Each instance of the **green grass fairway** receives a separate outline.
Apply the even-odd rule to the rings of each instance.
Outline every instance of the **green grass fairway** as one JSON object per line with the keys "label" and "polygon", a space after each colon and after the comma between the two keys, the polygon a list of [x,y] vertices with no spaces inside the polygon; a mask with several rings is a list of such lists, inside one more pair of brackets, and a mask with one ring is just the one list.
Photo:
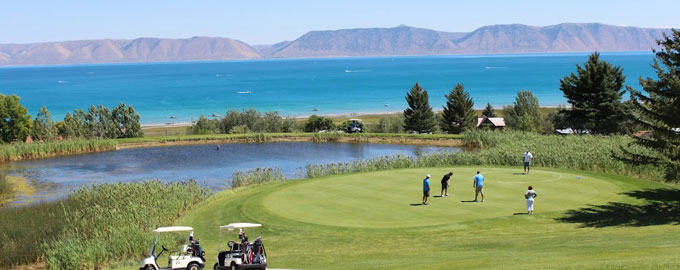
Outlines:
{"label": "green grass fairway", "polygon": [[[520,175],[521,168],[495,168],[481,167],[454,167],[452,198],[431,198],[428,206],[411,206],[421,201],[424,174],[432,174],[432,195],[439,195],[441,176],[452,168],[410,169],[332,176],[317,179],[281,182],[218,193],[177,221],[176,225],[192,225],[206,250],[209,268],[215,263],[218,226],[233,222],[258,222],[264,225],[262,229],[249,231],[251,238],[263,233],[271,268],[314,269],[628,269],[680,269],[680,190],[674,186],[616,176],[564,170],[536,169],[529,175]],[[472,177],[478,168],[486,176],[484,203],[460,202],[473,200]],[[526,210],[523,194],[530,183],[538,193],[534,216],[523,215]]]}
{"label": "green grass fairway", "polygon": [[590,203],[615,200],[620,197],[621,188],[613,183],[588,176],[578,180],[576,174],[537,170],[526,176],[516,170],[495,168],[481,171],[486,178],[485,189],[486,202],[480,203],[460,202],[474,200],[474,189],[472,185],[472,178],[477,172],[472,168],[455,169],[452,184],[451,197],[431,197],[427,206],[417,205],[422,199],[422,180],[427,172],[433,175],[431,182],[431,196],[439,196],[441,188],[440,179],[447,171],[443,169],[389,171],[373,173],[367,175],[337,178],[332,181],[313,181],[309,183],[287,187],[269,195],[262,201],[267,210],[280,216],[295,220],[322,225],[373,228],[390,228],[428,226],[450,224],[463,224],[470,221],[507,216],[527,211],[523,195],[529,185],[533,185],[539,195],[536,199],[535,210],[540,213],[569,210]]}

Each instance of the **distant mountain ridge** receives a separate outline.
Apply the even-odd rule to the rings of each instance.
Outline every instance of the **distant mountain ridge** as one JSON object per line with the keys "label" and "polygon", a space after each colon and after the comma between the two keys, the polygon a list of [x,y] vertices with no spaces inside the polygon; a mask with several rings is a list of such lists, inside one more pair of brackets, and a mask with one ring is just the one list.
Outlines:
{"label": "distant mountain ridge", "polygon": [[115,40],[111,39],[20,44],[0,44],[0,65],[32,65],[133,62],[189,61],[282,58],[421,55],[554,52],[617,51],[649,50],[657,45],[655,41],[671,29],[625,27],[594,23],[565,23],[541,27],[516,24],[485,26],[468,33],[444,32],[401,25],[393,28],[369,28],[311,31],[292,41],[286,41],[271,45],[250,45],[234,39],[218,37],[196,37],[185,39],[141,38],[130,40]]}
{"label": "distant mountain ridge", "polygon": [[248,59],[262,58],[252,47],[243,42],[227,38],[194,37],[186,39],[140,38],[132,40],[93,40],[54,42],[27,44],[0,44],[0,65],[38,65],[61,64],[99,63],[132,62],[145,62],[219,60]]}

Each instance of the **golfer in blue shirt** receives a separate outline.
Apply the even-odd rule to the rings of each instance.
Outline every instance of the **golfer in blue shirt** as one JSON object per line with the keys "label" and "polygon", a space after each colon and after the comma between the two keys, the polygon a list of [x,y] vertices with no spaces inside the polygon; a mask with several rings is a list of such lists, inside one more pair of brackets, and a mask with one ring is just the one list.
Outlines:
{"label": "golfer in blue shirt", "polygon": [[480,172],[481,171],[477,171],[477,173],[474,178],[473,182],[473,186],[475,189],[475,197],[474,202],[477,202],[478,195],[481,194],[481,202],[484,202],[484,195],[483,191],[484,177]]}
{"label": "golfer in blue shirt", "polygon": [[429,195],[430,189],[430,183],[429,178],[430,180],[430,176],[429,173],[423,181],[423,200],[422,204],[424,205],[428,205],[427,200],[429,198],[430,194]]}

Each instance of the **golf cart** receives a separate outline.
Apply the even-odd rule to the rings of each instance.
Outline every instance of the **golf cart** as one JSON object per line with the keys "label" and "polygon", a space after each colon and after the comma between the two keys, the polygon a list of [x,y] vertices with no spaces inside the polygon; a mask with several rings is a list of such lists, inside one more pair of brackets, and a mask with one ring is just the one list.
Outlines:
{"label": "golf cart", "polygon": [[[261,227],[261,224],[247,223],[230,223],[232,224],[221,226],[219,227],[220,231],[218,243],[218,251],[217,262],[214,266],[214,270],[225,270],[256,269],[265,270],[267,266],[266,256],[266,252],[260,236],[253,242],[248,242],[248,238],[245,229],[248,228],[252,228]],[[222,242],[222,231],[225,229],[231,231],[238,229],[239,237],[239,242],[231,241],[227,243],[228,250],[221,250],[220,246]]]}
{"label": "golf cart", "polygon": [[[193,239],[193,228],[184,226],[176,226],[172,227],[160,227],[152,231],[156,233],[156,238],[149,251],[149,256],[143,260],[140,270],[166,270],[175,269],[198,270],[202,269],[205,265],[204,252],[201,247],[198,239]],[[171,252],[163,245],[160,253],[156,254],[155,250],[161,233],[168,233],[170,232],[188,232],[187,236],[184,243],[180,248],[175,255],[171,254],[168,257],[168,268],[160,268],[158,265],[157,260],[163,252]]]}
{"label": "golf cart", "polygon": [[364,127],[362,121],[359,119],[350,119],[345,123],[347,123],[346,130],[347,133],[354,133],[356,132],[361,133],[365,130],[363,130]]}

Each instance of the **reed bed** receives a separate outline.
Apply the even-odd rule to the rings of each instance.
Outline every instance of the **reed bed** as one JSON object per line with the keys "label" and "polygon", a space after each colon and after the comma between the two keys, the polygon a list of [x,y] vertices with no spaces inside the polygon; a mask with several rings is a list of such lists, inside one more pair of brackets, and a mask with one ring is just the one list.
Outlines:
{"label": "reed bed", "polygon": [[45,202],[19,207],[8,207],[0,208],[0,243],[0,255],[0,269],[10,269],[17,265],[30,264],[34,263],[40,258],[44,256],[46,250],[45,243],[49,243],[55,239],[63,229],[65,222],[65,209],[72,209],[78,206],[71,204],[70,200],[64,200],[60,202]]}
{"label": "reed bed", "polygon": [[5,174],[1,173],[0,174],[0,205],[1,205],[3,200],[5,197],[10,195],[12,191],[12,186],[9,182]]}
{"label": "reed bed", "polygon": [[621,149],[625,147],[636,151],[643,152],[648,150],[637,148],[631,148],[632,139],[625,136],[612,136],[576,135],[572,136],[542,135],[532,133],[479,131],[467,133],[463,140],[469,151],[436,153],[417,157],[393,156],[381,157],[369,160],[343,163],[306,166],[306,177],[313,178],[327,175],[418,167],[454,166],[459,165],[483,165],[522,166],[524,152],[528,147],[534,155],[534,166],[596,171],[657,180],[663,178],[663,170],[654,166],[629,164],[619,159],[624,153]]}
{"label": "reed bed", "polygon": [[209,196],[209,191],[201,187],[194,181],[187,182],[165,183],[156,181],[134,183],[105,184],[82,188],[72,192],[63,200],[21,207],[0,208],[0,243],[0,253],[0,266],[12,266],[31,263],[44,259],[50,269],[100,269],[112,262],[127,261],[131,258],[143,257],[153,236],[151,230],[159,226],[167,226],[193,206]]}
{"label": "reed bed", "polygon": [[87,140],[84,139],[80,140],[68,140],[49,142],[40,142],[24,143],[20,142],[8,144],[0,145],[0,162],[17,161],[17,160],[41,158],[59,155],[76,154],[101,151],[115,150],[118,144],[118,142],[114,140],[104,139],[97,139]]}
{"label": "reed bed", "polygon": [[258,168],[243,172],[236,172],[232,175],[231,186],[233,188],[265,183],[285,180],[285,177],[281,169],[277,168]]}

